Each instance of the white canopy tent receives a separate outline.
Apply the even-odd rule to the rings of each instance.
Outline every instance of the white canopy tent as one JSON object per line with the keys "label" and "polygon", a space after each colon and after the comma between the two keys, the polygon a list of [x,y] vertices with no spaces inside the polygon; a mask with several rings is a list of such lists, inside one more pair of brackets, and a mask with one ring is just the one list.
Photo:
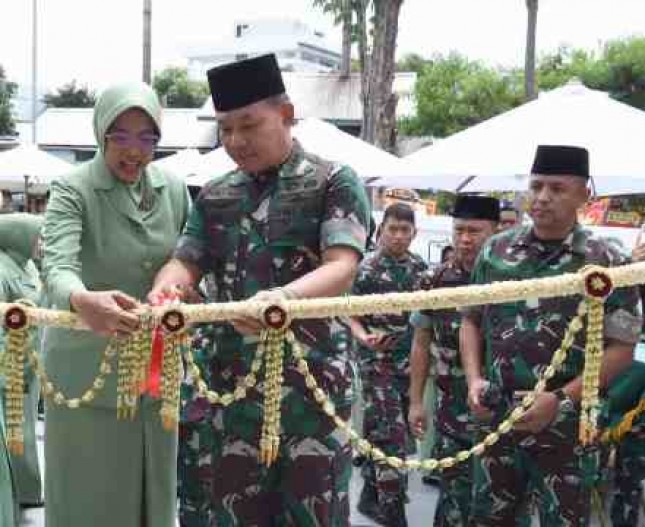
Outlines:
{"label": "white canopy tent", "polygon": [[[305,149],[328,160],[341,162],[353,168],[367,185],[381,177],[397,177],[406,172],[406,167],[401,159],[362,140],[340,130],[335,126],[315,118],[308,118],[298,123],[293,129],[293,136],[298,139]],[[188,177],[186,182],[190,185],[200,186],[210,179],[222,175],[236,167],[234,161],[228,156],[223,148],[219,148],[201,157],[200,166],[196,171],[197,175]]]}
{"label": "white canopy tent", "polygon": [[68,171],[73,165],[55,156],[38,149],[36,145],[20,145],[15,148],[0,153],[0,189],[33,194],[44,194],[52,180]]}
{"label": "white canopy tent", "polygon": [[645,192],[645,150],[642,145],[645,134],[645,112],[611,99],[607,93],[591,90],[576,81],[541,95],[537,99],[435,143],[406,157],[404,161],[408,166],[408,172],[425,174],[420,176],[387,177],[378,182],[382,185],[421,189],[434,188],[456,191],[526,190],[529,173],[537,145],[542,144],[582,146],[590,150],[590,168],[598,194],[613,195]]}

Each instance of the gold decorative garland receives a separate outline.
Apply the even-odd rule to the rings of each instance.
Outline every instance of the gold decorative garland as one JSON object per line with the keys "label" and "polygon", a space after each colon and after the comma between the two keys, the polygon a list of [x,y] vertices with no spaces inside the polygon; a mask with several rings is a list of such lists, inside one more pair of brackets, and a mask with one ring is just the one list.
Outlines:
{"label": "gold decorative garland", "polygon": [[614,426],[605,430],[602,435],[601,441],[605,443],[612,442],[618,443],[631,431],[637,418],[644,414],[645,414],[645,397],[643,397],[635,407],[624,414],[624,415],[620,422]]}
{"label": "gold decorative garland", "polygon": [[[151,308],[142,314],[142,329],[126,340],[112,340],[106,349],[97,378],[81,398],[68,399],[53,387],[34,352],[30,355],[46,394],[57,404],[73,408],[91,402],[104,385],[104,377],[111,372],[110,360],[118,354],[117,415],[121,418],[134,418],[141,385],[150,362],[150,332],[158,315],[165,330],[161,417],[166,429],[175,429],[177,422],[180,380],[182,376],[179,350],[183,349],[186,362],[199,395],[207,397],[211,403],[227,405],[246,396],[247,390],[255,385],[265,355],[264,420],[260,445],[260,460],[270,466],[277,458],[279,446],[280,412],[284,342],[289,343],[297,366],[314,398],[337,426],[346,432],[359,451],[396,468],[446,469],[475,455],[481,455],[485,449],[498,441],[501,434],[508,433],[531,405],[564,360],[577,332],[582,328],[582,318],[587,314],[588,326],[580,434],[580,441],[587,445],[597,439],[598,389],[602,348],[602,329],[604,301],[614,287],[609,270],[591,268],[563,277],[422,292],[308,301],[290,300],[273,306],[260,302],[242,302],[197,308],[190,306],[163,311]],[[334,406],[311,374],[301,348],[287,327],[291,318],[307,318],[313,315],[310,308],[316,305],[315,317],[343,314],[355,315],[370,312],[389,313],[422,308],[430,309],[504,302],[516,298],[561,296],[575,285],[574,293],[584,292],[586,297],[568,328],[560,347],[534,388],[498,427],[479,444],[450,458],[406,461],[388,456],[362,438],[335,413]],[[250,311],[263,313],[267,327],[252,363],[250,372],[231,393],[220,395],[209,390],[192,358],[185,329],[187,322],[200,322],[205,314],[214,315],[206,320],[220,320],[222,315],[246,314]],[[7,338],[9,441],[16,451],[22,445],[22,390],[18,398],[18,388],[24,385],[25,347],[30,318],[43,319],[43,310],[3,305]],[[625,268],[612,269],[617,282],[624,285],[636,276],[645,275],[645,264],[634,264],[624,273]],[[45,318],[53,325],[75,328],[79,321],[67,313],[57,318],[56,312],[48,312]],[[19,317],[22,324],[12,324]]]}
{"label": "gold decorative garland", "polygon": [[[286,299],[281,304],[292,319],[315,319],[342,316],[359,316],[367,314],[380,314],[429,309],[434,310],[488,304],[498,304],[523,300],[530,298],[552,298],[586,293],[588,276],[596,272],[608,278],[615,288],[645,283],[645,262],[611,268],[593,267],[583,269],[577,273],[569,273],[554,277],[517,281],[498,282],[485,285],[474,285],[408,293],[396,293],[309,299]],[[188,325],[220,321],[227,321],[245,316],[255,317],[271,306],[267,301],[246,301],[197,305],[181,305],[181,311]],[[69,312],[30,307],[26,309],[33,324],[82,330],[88,330],[77,315]],[[147,313],[160,319],[166,312],[165,307],[146,307],[140,314]],[[16,304],[0,303],[0,316]]]}

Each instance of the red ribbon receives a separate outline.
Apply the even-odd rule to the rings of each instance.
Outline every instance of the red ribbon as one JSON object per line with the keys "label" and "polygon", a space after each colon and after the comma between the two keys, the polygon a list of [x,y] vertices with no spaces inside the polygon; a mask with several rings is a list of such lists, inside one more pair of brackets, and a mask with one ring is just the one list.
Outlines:
{"label": "red ribbon", "polygon": [[[148,393],[152,398],[160,398],[161,373],[163,368],[164,340],[164,330],[159,324],[153,329],[152,336],[152,344],[150,364],[146,380],[142,383],[141,390],[142,394]],[[151,299],[150,305],[155,306],[162,306],[180,303],[181,297],[180,290],[165,290]]]}

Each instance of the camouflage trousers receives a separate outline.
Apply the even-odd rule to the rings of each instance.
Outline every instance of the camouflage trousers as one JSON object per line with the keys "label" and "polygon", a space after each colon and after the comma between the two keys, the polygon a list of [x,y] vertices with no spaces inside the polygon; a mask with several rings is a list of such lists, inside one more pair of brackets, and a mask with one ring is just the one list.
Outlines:
{"label": "camouflage trousers", "polygon": [[[257,423],[258,432],[252,440],[231,432],[225,410],[213,406],[204,419],[180,423],[178,474],[179,478],[180,522],[181,527],[349,527],[349,483],[351,476],[351,447],[345,434],[331,428],[326,435],[318,437],[301,434],[282,435],[278,460],[270,469],[258,462],[259,429],[261,423]],[[345,419],[349,419],[349,408],[336,411]]]}
{"label": "camouflage trousers", "polygon": [[[362,393],[364,404],[363,431],[364,437],[374,445],[383,450],[387,456],[406,457],[407,426],[404,412],[406,408],[407,393],[402,393],[401,379],[396,379],[393,368],[389,364],[378,360],[375,364],[361,366]],[[375,463],[367,459],[362,468],[362,475],[367,484],[372,484],[376,486],[379,503],[383,504],[404,498],[405,492],[405,476],[403,472],[382,463]]]}
{"label": "camouflage trousers", "polygon": [[[440,493],[435,514],[434,527],[466,527],[468,523],[472,498],[472,464],[469,460],[458,464],[441,472],[440,477]],[[433,454],[434,458],[452,457],[460,451],[469,449],[472,445],[469,441],[463,441],[457,440],[441,432],[437,426]]]}
{"label": "camouflage trousers", "polygon": [[[620,444],[617,449],[616,455],[614,485],[611,497],[610,514],[613,527],[633,527],[645,524],[641,510],[645,505],[641,484],[645,478],[645,425],[638,434],[629,434]],[[639,516],[643,524],[639,523]]]}
{"label": "camouflage trousers", "polygon": [[479,458],[475,458],[474,469],[474,485],[471,527],[515,527],[519,525],[530,525],[530,518],[526,518],[530,499],[535,498],[538,508],[541,527],[587,527],[589,520],[591,486],[587,480],[590,471],[586,467],[590,456],[577,444],[578,430],[578,412],[567,415],[558,415],[553,423],[540,433],[533,434],[514,432],[503,436]]}

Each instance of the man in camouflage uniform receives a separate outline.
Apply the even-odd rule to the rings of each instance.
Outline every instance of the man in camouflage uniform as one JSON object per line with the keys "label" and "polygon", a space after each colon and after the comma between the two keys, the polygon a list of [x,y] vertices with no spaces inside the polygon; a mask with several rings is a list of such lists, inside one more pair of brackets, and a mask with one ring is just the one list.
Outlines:
{"label": "man in camouflage uniform", "polygon": [[[640,526],[639,519],[642,521],[645,504],[642,485],[645,480],[645,413],[635,420],[632,428],[616,446],[613,487],[610,497],[610,514],[613,527],[623,527]],[[632,367],[614,381],[608,391],[607,398],[608,402],[609,426],[616,426],[625,414],[637,406],[645,396],[645,346],[642,342],[638,347]],[[641,239],[632,252],[632,261],[641,262],[645,260],[645,240]],[[640,285],[641,302],[645,299],[645,286]]]}
{"label": "man in camouflage uniform", "polygon": [[[227,302],[253,298],[264,301],[337,295],[350,289],[365,245],[369,219],[369,206],[363,186],[349,167],[332,164],[304,151],[291,136],[294,108],[288,100],[274,54],[213,68],[208,74],[223,146],[239,168],[203,186],[172,260],[160,271],[155,284],[155,292],[173,285],[193,286],[207,275],[215,285],[212,301]],[[259,462],[259,442],[263,419],[262,384],[248,392],[248,397],[223,409],[197,397],[184,401],[180,469],[180,523],[185,527],[276,526],[283,525],[341,527],[349,525],[348,485],[351,473],[351,449],[347,435],[340,432],[312,399],[287,349],[284,368],[279,459],[269,468]],[[351,376],[347,360],[348,330],[335,319],[297,321],[291,326],[305,353],[312,372],[342,418],[348,419],[351,406]],[[248,373],[263,325],[252,316],[213,325],[210,334],[201,336],[200,365],[207,370],[210,390],[232,392],[239,378]]]}
{"label": "man in camouflage uniform", "polygon": [[[583,527],[589,522],[589,491],[594,476],[588,469],[592,453],[578,444],[579,402],[581,398],[584,354],[584,332],[580,333],[563,364],[514,430],[485,452],[476,466],[473,512],[473,526],[515,526],[516,517],[532,493],[537,496],[541,527]],[[529,185],[529,207],[534,226],[512,229],[492,237],[481,251],[472,275],[472,281],[477,284],[553,276],[576,271],[588,264],[615,266],[623,263],[623,257],[610,244],[578,226],[576,212],[587,200],[588,156],[586,149],[564,146],[539,146]],[[468,402],[475,416],[480,420],[491,419],[489,395],[498,388],[503,403],[493,408],[492,425],[496,425],[521,390],[531,390],[560,344],[570,319],[575,315],[581,296],[550,299],[533,299],[464,310],[461,332],[461,357],[468,384]],[[606,301],[604,327],[605,344],[600,387],[606,387],[608,382],[632,362],[634,345],[640,334],[641,319],[636,288],[615,290]]]}
{"label": "man in camouflage uniform", "polygon": [[[408,322],[409,313],[395,314],[377,314],[358,317],[351,321],[352,332],[358,343],[359,370],[363,388],[364,411],[363,434],[372,443],[380,448],[389,456],[405,457],[408,432],[406,421],[408,402],[409,376],[409,356],[412,332]],[[395,203],[386,208],[380,228],[379,246],[375,252],[361,263],[353,288],[354,295],[409,292],[419,290],[419,280],[427,266],[421,257],[410,252],[409,247],[416,233],[414,211],[407,204]],[[377,464],[367,459],[362,466],[364,484],[357,509],[364,514],[390,527],[407,526],[405,514],[405,478],[403,473],[384,464]]]}
{"label": "man in camouflage uniform", "polygon": [[[467,404],[467,386],[459,354],[459,329],[462,315],[453,309],[437,311],[425,310],[414,314],[411,321],[415,329],[411,356],[410,425],[416,436],[421,438],[426,431],[428,418],[423,402],[424,389],[431,370],[437,390],[437,400],[432,412],[435,429],[435,446],[433,452],[435,458],[451,457],[461,450],[467,450],[473,446],[473,427],[469,420],[469,410]],[[480,249],[486,240],[496,232],[500,214],[499,200],[489,197],[464,195],[458,196],[453,212],[453,241],[456,252],[454,262],[444,264],[424,277],[423,289],[464,286],[470,283],[470,273]],[[438,527],[467,527],[470,509],[472,475],[469,463],[462,463],[443,472],[440,477],[440,495],[435,514],[434,525]]]}
{"label": "man in camouflage uniform", "polygon": [[[645,476],[645,413],[640,413],[633,422],[632,427],[612,446],[615,450],[613,478],[613,484],[610,494],[610,514],[613,527],[623,527],[640,526],[641,510],[644,506],[642,486]],[[609,427],[616,427],[622,420],[626,414],[636,408],[645,397],[645,363],[635,359],[633,365],[614,380],[608,390],[606,410]]]}

